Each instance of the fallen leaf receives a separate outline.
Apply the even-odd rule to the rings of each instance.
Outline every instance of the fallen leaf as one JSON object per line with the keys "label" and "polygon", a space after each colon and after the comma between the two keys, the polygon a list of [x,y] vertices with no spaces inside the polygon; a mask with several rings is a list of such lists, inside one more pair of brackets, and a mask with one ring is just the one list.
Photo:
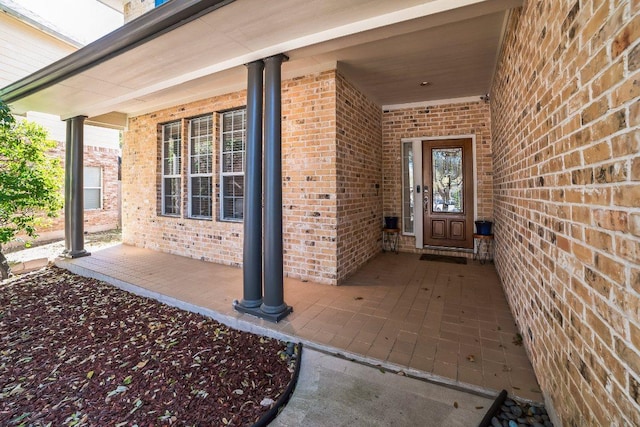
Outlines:
{"label": "fallen leaf", "polygon": [[517,333],[514,337],[512,343],[517,346],[522,346],[523,344],[523,338],[521,334]]}
{"label": "fallen leaf", "polygon": [[21,384],[17,384],[8,394],[8,398],[9,397],[22,393],[24,390]]}
{"label": "fallen leaf", "polygon": [[[289,356],[283,362],[277,353],[285,348],[286,343],[233,330],[212,320],[121,291],[94,279],[83,278],[53,267],[15,281],[9,286],[0,286],[0,335],[4,344],[0,350],[0,379],[6,379],[0,387],[0,400],[8,405],[33,399],[34,390],[45,392],[51,404],[28,412],[16,410],[3,424],[18,426],[30,419],[51,419],[51,425],[85,425],[93,417],[101,417],[100,425],[174,426],[179,425],[223,425],[222,418],[230,425],[242,425],[254,410],[268,411],[275,403],[264,396],[282,396],[298,359]],[[176,408],[191,402],[200,408],[219,406],[216,410],[191,411],[187,414],[166,412],[167,407]],[[8,381],[5,366],[19,367],[23,375]],[[231,384],[235,384],[221,396],[216,392]],[[270,406],[259,406],[261,399]]]}
{"label": "fallen leaf", "polygon": [[471,354],[467,356],[467,360],[471,362],[475,362],[475,356],[472,354]]}
{"label": "fallen leaf", "polygon": [[114,390],[110,391],[107,395],[107,397],[111,397],[117,394],[123,393],[124,392],[128,390],[128,387],[124,386],[119,386]]}
{"label": "fallen leaf", "polygon": [[269,398],[264,398],[260,403],[261,406],[269,407],[275,403],[273,399]]}
{"label": "fallen leaf", "polygon": [[140,369],[144,368],[147,364],[149,360],[145,360],[140,362],[135,366],[135,368]]}
{"label": "fallen leaf", "polygon": [[134,403],[134,408],[128,413],[131,414],[132,414],[142,406],[143,402],[138,398]]}

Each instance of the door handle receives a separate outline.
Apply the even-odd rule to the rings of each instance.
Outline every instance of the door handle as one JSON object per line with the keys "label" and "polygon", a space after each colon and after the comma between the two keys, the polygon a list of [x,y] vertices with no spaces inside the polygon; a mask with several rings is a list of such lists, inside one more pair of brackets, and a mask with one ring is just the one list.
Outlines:
{"label": "door handle", "polygon": [[427,212],[429,208],[429,188],[428,186],[424,186],[423,192],[424,196],[423,195],[424,201],[424,211]]}

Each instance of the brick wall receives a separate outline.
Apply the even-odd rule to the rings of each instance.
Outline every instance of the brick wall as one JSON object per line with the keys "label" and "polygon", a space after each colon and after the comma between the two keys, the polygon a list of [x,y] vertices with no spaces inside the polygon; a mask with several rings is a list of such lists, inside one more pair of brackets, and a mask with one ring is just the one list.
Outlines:
{"label": "brick wall", "polygon": [[638,128],[640,121],[640,1],[559,1],[528,1],[511,17],[493,86],[491,99],[494,164],[496,262],[506,293],[549,406],[555,409],[557,420],[563,425],[640,425],[640,184],[640,134]]}
{"label": "brick wall", "polygon": [[335,285],[338,278],[336,249],[337,245],[336,170],[336,74],[334,70],[284,81],[282,86],[283,142],[283,166],[284,262],[285,274],[292,277],[307,279]]}
{"label": "brick wall", "polygon": [[[282,82],[282,120],[284,269],[287,276],[312,280],[337,285],[336,236],[337,220],[335,190],[336,186],[335,133],[335,70],[289,80]],[[229,265],[240,266],[242,262],[242,223],[218,221],[219,199],[215,194],[214,219],[209,221],[184,218],[175,218],[158,215],[159,154],[158,124],[241,107],[246,104],[246,92],[242,91],[164,110],[130,119],[123,152],[123,240],[127,243],[157,250]],[[215,131],[214,150],[217,159],[213,180],[215,190],[219,192],[219,130],[218,115],[214,114]],[[183,159],[188,147],[183,142]]]}
{"label": "brick wall", "polygon": [[[489,219],[493,217],[492,144],[490,126],[491,117],[489,105],[479,100],[475,102],[452,103],[383,111],[382,120],[383,154],[383,171],[384,215],[402,217],[402,160],[401,139],[406,138],[428,138],[448,136],[475,135],[477,202],[476,214],[477,218]],[[431,250],[419,250],[415,248],[415,236],[400,236],[400,249],[404,251],[439,252]],[[466,256],[470,254],[460,253],[457,255]]]}
{"label": "brick wall", "polygon": [[[172,108],[129,119],[128,128],[124,135],[122,175],[122,196],[123,242],[164,252],[232,265],[240,265],[242,258],[242,223],[216,221],[219,210],[217,195],[213,213],[215,221],[184,218],[186,204],[183,196],[182,217],[160,216],[159,185],[161,181],[160,151],[160,124],[182,119],[182,169],[186,171],[187,146],[186,119],[229,109],[245,106],[246,93],[243,91]],[[219,116],[214,114],[214,153],[218,159],[219,143]],[[213,179],[214,188],[218,190],[219,176],[214,172]],[[183,174],[183,184],[182,193],[186,195],[187,181]]]}
{"label": "brick wall", "polygon": [[124,2],[123,12],[124,18],[124,24],[155,8],[155,0],[131,0]]}
{"label": "brick wall", "polygon": [[[282,81],[283,215],[284,271],[287,276],[336,285],[380,250],[379,233],[382,216],[380,110],[335,70]],[[218,221],[219,197],[215,194],[214,219],[209,221],[185,218],[184,211],[180,218],[159,215],[160,158],[159,124],[183,119],[183,159],[186,155],[186,119],[245,106],[246,92],[242,91],[164,110],[130,119],[123,152],[123,239],[126,243],[161,251],[240,267],[242,260],[242,223]],[[214,151],[217,161],[213,179],[215,189],[219,192],[219,122],[215,113]],[[184,195],[187,189],[184,178]]]}
{"label": "brick wall", "polygon": [[338,280],[344,279],[381,250],[380,232],[382,221],[382,163],[381,108],[371,101],[342,76],[338,73],[336,82],[337,88],[336,118],[337,170],[337,203],[338,225],[337,233],[338,241],[337,255],[338,265]]}
{"label": "brick wall", "polygon": [[[103,175],[102,209],[84,210],[84,231],[89,232],[94,232],[115,229],[120,226],[119,190],[118,171],[118,162],[119,150],[101,147],[84,146],[84,166],[101,167]],[[39,228],[39,241],[64,238],[64,210],[61,210],[58,217],[50,219],[45,219],[46,223],[43,227]],[[61,166],[64,167],[65,156],[64,151],[64,143],[59,142],[57,148],[51,153],[60,159]]]}

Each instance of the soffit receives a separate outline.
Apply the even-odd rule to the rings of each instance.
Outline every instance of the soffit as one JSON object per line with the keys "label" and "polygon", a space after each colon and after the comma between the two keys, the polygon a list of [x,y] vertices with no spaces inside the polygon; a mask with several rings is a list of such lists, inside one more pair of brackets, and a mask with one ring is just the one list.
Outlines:
{"label": "soffit", "polygon": [[[236,0],[236,1],[117,56],[13,103],[14,111],[40,111],[67,117],[78,115],[110,117],[134,116],[174,105],[246,88],[245,63],[279,53],[286,53],[291,58],[283,67],[283,78],[339,67],[348,78],[380,105],[484,94],[489,89],[506,9],[522,3],[514,0],[349,0],[325,0],[321,1],[283,0],[268,3],[261,0]],[[424,80],[432,81],[432,86],[422,89],[417,83]]]}

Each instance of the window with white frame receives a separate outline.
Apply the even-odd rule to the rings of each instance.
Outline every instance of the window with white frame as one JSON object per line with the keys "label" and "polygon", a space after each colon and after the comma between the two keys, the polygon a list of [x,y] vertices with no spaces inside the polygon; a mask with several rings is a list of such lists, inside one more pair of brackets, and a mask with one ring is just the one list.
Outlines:
{"label": "window with white frame", "polygon": [[181,187],[182,183],[181,174],[181,122],[177,121],[162,125],[162,191],[161,195],[162,205],[162,215],[179,216],[181,212]]}
{"label": "window with white frame", "polygon": [[245,154],[246,130],[246,109],[241,109],[221,113],[221,163],[220,174],[221,178],[220,195],[220,219],[228,221],[241,221],[243,217],[244,187]]}
{"label": "window with white frame", "polygon": [[413,141],[402,141],[402,169],[403,185],[402,198],[403,234],[410,235],[414,235],[414,226],[415,220],[414,216],[415,208],[415,201],[414,164]]}
{"label": "window with white frame", "polygon": [[212,132],[212,116],[209,115],[189,120],[189,168],[188,172],[189,198],[188,204],[189,208],[189,217],[196,218],[208,219],[212,218],[212,147],[213,143]]}
{"label": "window with white frame", "polygon": [[84,210],[97,210],[102,208],[102,169],[99,167],[93,167],[87,166],[83,168],[83,188]]}

